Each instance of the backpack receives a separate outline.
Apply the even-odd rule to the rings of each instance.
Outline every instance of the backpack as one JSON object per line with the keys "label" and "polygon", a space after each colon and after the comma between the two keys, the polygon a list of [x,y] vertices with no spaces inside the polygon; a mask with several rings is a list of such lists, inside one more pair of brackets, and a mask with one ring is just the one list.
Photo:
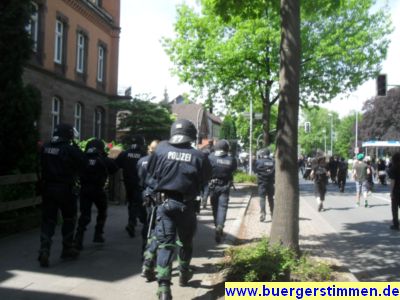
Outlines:
{"label": "backpack", "polygon": [[326,180],[327,178],[326,172],[326,168],[324,166],[318,165],[315,170],[314,172],[315,176],[317,182],[321,182]]}

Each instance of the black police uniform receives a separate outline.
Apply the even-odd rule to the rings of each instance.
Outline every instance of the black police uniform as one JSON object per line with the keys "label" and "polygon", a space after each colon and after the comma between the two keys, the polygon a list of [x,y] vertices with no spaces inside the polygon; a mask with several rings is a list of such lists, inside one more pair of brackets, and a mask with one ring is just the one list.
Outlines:
{"label": "black police uniform", "polygon": [[195,208],[195,198],[200,194],[202,186],[207,182],[211,174],[211,167],[205,154],[191,147],[190,142],[196,139],[196,128],[189,120],[176,120],[171,128],[171,138],[169,142],[165,141],[161,142],[149,160],[148,167],[148,173],[155,181],[155,192],[163,192],[165,199],[157,209],[156,235],[159,246],[157,256],[157,278],[159,285],[158,292],[160,299],[172,299],[170,288],[173,255],[177,234],[181,242],[178,253],[180,278],[180,284],[185,285],[192,275],[189,266],[192,256],[192,242],[196,229],[197,224]]}
{"label": "black police uniform", "polygon": [[274,205],[274,198],[275,168],[275,163],[273,159],[269,157],[269,152],[262,152],[261,156],[256,161],[255,167],[255,171],[257,175],[258,185],[258,192],[260,204],[260,221],[264,221],[266,214],[266,198],[268,198],[268,202],[270,210],[271,216],[273,215]]}
{"label": "black police uniform", "polygon": [[226,153],[228,151],[217,150],[218,143],[217,143],[215,152],[211,153],[208,158],[212,167],[212,178],[209,185],[210,195],[210,200],[212,208],[214,220],[214,224],[216,228],[215,238],[218,244],[221,240],[228,207],[230,189],[233,179],[233,173],[237,168],[237,164],[236,160]]}
{"label": "black police uniform", "polygon": [[[207,202],[209,195],[209,183],[207,182],[204,186],[201,194],[202,199],[201,200],[201,204],[204,210],[207,206]],[[212,153],[214,152],[213,143],[210,142],[208,145],[201,149],[201,151],[205,153],[208,156]]]}
{"label": "black police uniform", "polygon": [[62,258],[74,258],[78,256],[79,252],[74,248],[73,241],[77,210],[77,196],[74,190],[78,175],[83,171],[87,164],[87,160],[83,152],[74,144],[70,144],[73,137],[73,128],[65,124],[60,124],[56,128],[51,141],[42,147],[40,156],[41,158],[42,186],[42,220],[40,241],[39,260],[42,267],[47,267],[49,263],[48,261],[52,240],[57,222],[57,218],[58,210],[60,210],[63,220],[62,227],[63,245]]}
{"label": "black police uniform", "polygon": [[80,214],[77,231],[75,237],[75,243],[78,249],[82,249],[83,239],[84,233],[91,220],[91,209],[93,204],[95,204],[97,211],[97,217],[93,242],[103,243],[104,241],[103,235],[107,214],[107,197],[104,188],[108,176],[114,174],[118,169],[118,167],[114,160],[107,157],[104,151],[104,143],[99,140],[92,140],[87,145],[85,152],[88,159],[88,165],[80,178],[81,187],[80,198]]}
{"label": "black police uniform", "polygon": [[[139,183],[139,178],[137,172],[137,163],[141,157],[146,155],[142,147],[145,142],[133,140],[134,142],[129,149],[120,153],[117,158],[116,161],[119,166],[123,171],[123,176],[127,200],[128,206],[128,225],[125,227],[131,237],[134,237],[135,233],[135,229],[137,222],[137,217],[143,225],[146,223],[146,211],[142,204],[142,198],[141,191]],[[144,227],[142,230],[142,235],[146,233]]]}
{"label": "black police uniform", "polygon": [[140,180],[139,182],[142,190],[143,204],[146,208],[147,216],[146,230],[147,234],[143,241],[143,261],[142,276],[146,278],[149,282],[155,280],[155,271],[156,257],[158,246],[157,239],[155,233],[155,221],[157,209],[157,205],[161,203],[160,198],[160,193],[154,193],[154,182],[147,172],[148,162],[151,155],[148,155],[141,158],[137,163],[138,175]]}

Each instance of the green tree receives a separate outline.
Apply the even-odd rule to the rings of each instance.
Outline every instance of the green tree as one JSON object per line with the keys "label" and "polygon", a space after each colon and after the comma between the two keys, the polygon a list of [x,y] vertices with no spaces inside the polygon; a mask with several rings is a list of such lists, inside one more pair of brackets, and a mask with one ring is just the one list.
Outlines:
{"label": "green tree", "polygon": [[235,140],[237,139],[236,130],[234,120],[232,116],[230,115],[226,115],[222,123],[219,136],[220,139]]}
{"label": "green tree", "polygon": [[[355,134],[355,112],[342,118],[337,126],[337,133],[335,141],[335,153],[345,158],[350,158],[354,156]],[[361,118],[358,119],[361,121]]]}
{"label": "green tree", "polygon": [[32,6],[30,0],[5,0],[0,2],[0,30],[1,34],[0,43],[0,149],[0,175],[15,172],[32,172],[35,168],[35,164],[37,153],[38,131],[36,126],[38,122],[40,114],[40,93],[34,86],[24,86],[22,78],[24,67],[31,55],[32,42],[25,28],[30,19]]}
{"label": "green tree", "polygon": [[129,128],[129,130],[122,138],[122,142],[125,144],[129,144],[133,134],[142,134],[148,142],[149,141],[156,139],[160,140],[169,138],[170,127],[173,121],[173,117],[169,109],[169,107],[164,104],[158,104],[151,102],[151,99],[146,95],[137,95],[131,100],[118,102],[114,102],[110,105],[119,111],[121,118],[117,129],[124,129]]}
{"label": "green tree", "polygon": [[[258,101],[262,105],[264,138],[267,146],[270,142],[268,133],[270,129],[270,108],[279,98],[278,82],[280,63],[280,17],[278,0],[229,1],[203,0],[202,15],[185,5],[178,7],[178,19],[175,25],[176,39],[164,39],[164,47],[171,60],[175,64],[174,73],[178,75],[181,81],[191,84],[199,94],[203,92],[207,95],[208,105],[215,99],[222,98],[229,103],[242,102],[248,104],[249,97],[253,97],[254,102]],[[388,34],[392,31],[388,10],[380,9],[371,9],[375,1],[371,0],[350,0],[340,1],[320,0],[317,5],[314,1],[309,1],[302,7],[301,33],[302,45],[300,96],[303,105],[328,101],[340,93],[352,90],[368,79],[377,75],[381,67],[381,63],[385,57],[389,41]]]}

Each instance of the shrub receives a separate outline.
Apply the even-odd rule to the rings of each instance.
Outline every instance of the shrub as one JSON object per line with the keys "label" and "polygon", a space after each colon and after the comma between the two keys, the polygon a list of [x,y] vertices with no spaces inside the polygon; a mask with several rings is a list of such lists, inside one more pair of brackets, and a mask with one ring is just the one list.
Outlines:
{"label": "shrub", "polygon": [[256,183],[257,181],[256,176],[254,175],[250,175],[244,172],[240,171],[236,171],[234,175],[234,182],[239,183]]}
{"label": "shrub", "polygon": [[329,281],[331,278],[331,270],[329,266],[321,262],[317,263],[306,255],[297,258],[295,253],[290,249],[280,246],[274,246],[270,245],[268,239],[264,237],[259,242],[249,245],[232,247],[226,250],[225,259],[220,266],[226,271],[227,276],[226,281],[264,282],[269,281]]}

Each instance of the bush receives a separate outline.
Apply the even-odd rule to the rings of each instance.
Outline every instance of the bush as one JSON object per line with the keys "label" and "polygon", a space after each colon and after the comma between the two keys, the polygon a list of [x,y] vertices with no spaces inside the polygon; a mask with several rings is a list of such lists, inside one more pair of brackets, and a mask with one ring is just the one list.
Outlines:
{"label": "bush", "polygon": [[317,263],[305,255],[297,258],[295,253],[291,250],[282,246],[271,246],[267,238],[264,237],[257,243],[246,246],[238,246],[227,249],[225,255],[225,259],[221,266],[227,273],[226,281],[264,282],[269,281],[330,281],[332,271],[328,265],[321,263]]}
{"label": "bush", "polygon": [[240,171],[236,171],[234,174],[234,182],[239,183],[256,183],[257,181],[257,179],[255,175],[250,175],[244,172]]}

